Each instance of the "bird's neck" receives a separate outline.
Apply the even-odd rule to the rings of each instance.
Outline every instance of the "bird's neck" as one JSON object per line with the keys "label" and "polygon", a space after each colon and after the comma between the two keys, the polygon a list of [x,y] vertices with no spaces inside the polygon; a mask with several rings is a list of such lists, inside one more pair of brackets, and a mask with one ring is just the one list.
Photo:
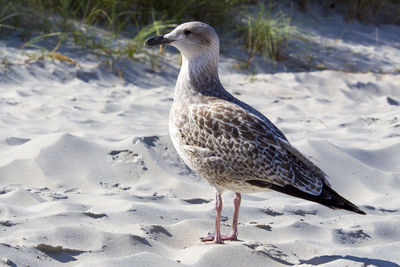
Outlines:
{"label": "bird's neck", "polygon": [[218,53],[216,54],[211,52],[209,53],[205,53],[198,57],[193,57],[189,58],[182,55],[182,64],[175,90],[175,98],[178,102],[180,99],[186,101],[194,96],[206,96],[223,97],[227,93],[220,82],[218,74]]}

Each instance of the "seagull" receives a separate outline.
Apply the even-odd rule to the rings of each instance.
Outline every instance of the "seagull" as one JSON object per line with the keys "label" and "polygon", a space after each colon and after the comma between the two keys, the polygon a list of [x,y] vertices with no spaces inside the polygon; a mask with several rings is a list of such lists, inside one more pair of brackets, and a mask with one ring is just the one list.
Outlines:
{"label": "seagull", "polygon": [[[205,23],[195,21],[181,24],[168,34],[152,37],[145,42],[145,46],[168,45],[177,48],[182,55],[182,64],[175,88],[174,98],[169,117],[169,131],[172,142],[178,153],[186,164],[216,189],[216,206],[215,233],[201,239],[203,241],[212,241],[217,244],[222,244],[226,240],[238,240],[238,220],[241,201],[241,193],[249,193],[272,190],[321,204],[333,209],[342,209],[362,214],[366,214],[355,205],[338,194],[329,184],[327,175],[294,147],[290,143],[283,133],[266,117],[254,108],[231,95],[220,82],[218,73],[219,51],[219,39],[214,29]],[[232,231],[230,235],[222,235],[220,228],[222,205],[221,194],[227,190],[235,192]]]}

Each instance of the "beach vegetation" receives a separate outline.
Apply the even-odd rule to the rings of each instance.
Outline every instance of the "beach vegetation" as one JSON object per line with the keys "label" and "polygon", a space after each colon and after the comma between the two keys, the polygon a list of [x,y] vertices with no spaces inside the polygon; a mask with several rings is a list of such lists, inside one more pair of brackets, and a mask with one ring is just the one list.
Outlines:
{"label": "beach vegetation", "polygon": [[285,51],[291,39],[296,38],[299,32],[298,28],[292,25],[290,16],[281,10],[276,6],[272,4],[266,6],[260,3],[256,16],[249,12],[243,26],[239,26],[238,30],[241,37],[244,41],[244,45],[248,50],[249,54],[249,58],[248,62],[250,62],[258,52],[274,61],[283,61],[285,58]]}
{"label": "beach vegetation", "polygon": [[[128,58],[136,60],[148,60],[149,50],[143,49],[143,43],[147,37],[167,31],[171,28],[185,21],[197,20],[205,22],[215,27],[221,38],[221,43],[227,42],[242,43],[248,52],[248,59],[245,65],[249,65],[258,54],[277,62],[286,60],[287,56],[286,52],[292,40],[299,37],[299,31],[292,23],[290,14],[279,8],[283,1],[271,0],[264,1],[260,4],[254,0],[225,0],[221,1],[209,0],[103,0],[61,0],[57,1],[49,0],[0,0],[0,39],[13,38],[21,42],[21,48],[30,48],[37,49],[56,59],[63,58],[63,46],[72,44],[113,60]],[[346,18],[363,20],[368,17],[381,14],[389,9],[400,17],[400,0],[341,0],[331,2],[335,5],[339,5],[345,10]],[[311,2],[322,4],[330,1],[314,0],[298,0],[290,3],[296,3],[300,10],[306,10]],[[57,46],[57,52],[52,52]],[[164,53],[161,47],[160,54]]]}
{"label": "beach vegetation", "polygon": [[171,0],[86,0],[77,1],[67,0],[54,1],[48,0],[16,0],[12,1],[0,0],[0,39],[6,39],[11,37],[18,37],[23,43],[22,48],[28,47],[42,49],[52,50],[52,47],[43,47],[42,44],[45,39],[47,45],[63,43],[68,39],[78,46],[92,51],[101,55],[106,55],[113,58],[128,57],[134,59],[144,59],[138,53],[148,53],[143,47],[144,40],[153,34],[160,34],[182,22],[192,20],[201,20],[213,25],[217,25],[220,29],[229,25],[235,14],[232,10],[238,6],[256,2],[252,0],[243,1],[235,0],[218,1],[210,0],[195,1]]}

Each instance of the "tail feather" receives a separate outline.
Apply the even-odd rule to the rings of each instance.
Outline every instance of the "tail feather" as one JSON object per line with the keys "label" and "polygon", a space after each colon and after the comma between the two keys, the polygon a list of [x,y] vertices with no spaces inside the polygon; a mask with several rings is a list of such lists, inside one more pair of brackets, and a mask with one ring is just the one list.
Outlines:
{"label": "tail feather", "polygon": [[347,200],[341,196],[328,185],[324,184],[321,194],[317,196],[309,194],[291,185],[280,186],[260,180],[248,180],[247,182],[252,185],[264,188],[268,188],[282,193],[297,197],[318,203],[326,206],[333,209],[343,209],[354,212],[359,214],[366,215],[366,213],[358,208],[356,205]]}

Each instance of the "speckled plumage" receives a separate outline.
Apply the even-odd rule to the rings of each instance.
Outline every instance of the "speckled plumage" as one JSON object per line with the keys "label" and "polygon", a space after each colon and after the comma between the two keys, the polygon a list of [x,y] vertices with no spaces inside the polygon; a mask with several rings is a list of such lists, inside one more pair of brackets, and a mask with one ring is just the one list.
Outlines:
{"label": "speckled plumage", "polygon": [[329,207],[346,209],[363,214],[355,205],[338,195],[329,185],[326,174],[292,146],[284,135],[274,124],[258,111],[237,99],[224,89],[218,77],[219,41],[214,29],[208,25],[200,22],[189,22],[179,26],[167,35],[155,37],[147,41],[145,45],[166,44],[174,46],[182,53],[182,65],[175,88],[175,95],[169,118],[169,130],[172,141],[176,149],[187,165],[204,178],[217,189],[217,203],[216,242],[221,243],[223,239],[219,231],[219,218],[222,205],[220,194],[225,190],[236,191],[233,230],[233,234],[225,239],[236,240],[238,211],[240,203],[240,193],[273,190],[320,203]]}

